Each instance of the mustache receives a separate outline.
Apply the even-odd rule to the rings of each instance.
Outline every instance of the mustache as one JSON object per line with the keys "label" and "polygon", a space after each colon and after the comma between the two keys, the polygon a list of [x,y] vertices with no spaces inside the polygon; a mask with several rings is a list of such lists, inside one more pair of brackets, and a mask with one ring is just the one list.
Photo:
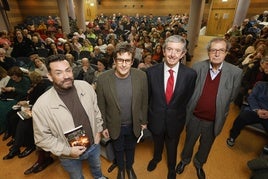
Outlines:
{"label": "mustache", "polygon": [[64,84],[64,82],[73,81],[73,78],[66,78],[68,79],[64,79],[63,82]]}

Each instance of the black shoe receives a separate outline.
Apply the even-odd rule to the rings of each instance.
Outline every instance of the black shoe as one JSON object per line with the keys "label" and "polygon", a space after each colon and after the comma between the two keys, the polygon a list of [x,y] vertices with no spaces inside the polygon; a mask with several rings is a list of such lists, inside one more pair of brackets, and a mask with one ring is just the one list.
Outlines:
{"label": "black shoe", "polygon": [[176,173],[180,174],[183,173],[184,169],[187,164],[182,163],[184,162],[179,162],[179,163],[176,168]]}
{"label": "black shoe", "polygon": [[5,132],[3,137],[2,140],[4,141],[8,139],[11,135],[7,132]]}
{"label": "black shoe", "polygon": [[40,165],[41,164],[37,162],[23,173],[26,175],[33,173]]}
{"label": "black shoe", "polygon": [[198,178],[199,179],[205,179],[206,178],[205,173],[202,167],[201,168],[197,167],[195,167],[196,169],[197,174]]}
{"label": "black shoe", "polygon": [[3,160],[6,160],[14,158],[15,156],[20,154],[20,151],[18,150],[13,150],[11,151],[10,151],[7,155],[3,157]]}
{"label": "black shoe", "polygon": [[15,141],[15,139],[12,139],[5,145],[9,146],[13,145]]}
{"label": "black shoe", "polygon": [[156,160],[152,159],[149,163],[147,167],[147,171],[153,171],[156,167],[158,163]]}
{"label": "black shoe", "polygon": [[128,179],[137,179],[137,177],[133,169],[133,168],[125,170],[127,171]]}
{"label": "black shoe", "polygon": [[30,154],[36,149],[34,145],[33,147],[27,147],[23,152],[18,155],[19,158],[22,158],[28,156]]}
{"label": "black shoe", "polygon": [[109,173],[113,171],[114,169],[115,167],[116,169],[117,165],[118,164],[114,163],[108,168],[108,171]]}
{"label": "black shoe", "polygon": [[47,157],[49,158],[46,158],[44,162],[39,164],[39,165],[34,171],[33,169],[33,173],[37,173],[42,171],[43,170],[48,166],[54,162],[54,159],[51,157]]}
{"label": "black shoe", "polygon": [[235,139],[231,137],[229,137],[226,141],[226,142],[229,147],[233,147],[235,143]]}
{"label": "black shoe", "polygon": [[125,171],[123,170],[118,169],[117,179],[125,179]]}

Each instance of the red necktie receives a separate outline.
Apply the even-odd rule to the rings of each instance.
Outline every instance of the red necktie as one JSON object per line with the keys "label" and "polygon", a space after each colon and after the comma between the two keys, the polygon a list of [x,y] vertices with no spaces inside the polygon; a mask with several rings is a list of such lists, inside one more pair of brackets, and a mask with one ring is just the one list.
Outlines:
{"label": "red necktie", "polygon": [[174,80],[173,71],[171,68],[169,71],[170,75],[167,82],[166,93],[166,101],[168,105],[170,101],[173,93]]}

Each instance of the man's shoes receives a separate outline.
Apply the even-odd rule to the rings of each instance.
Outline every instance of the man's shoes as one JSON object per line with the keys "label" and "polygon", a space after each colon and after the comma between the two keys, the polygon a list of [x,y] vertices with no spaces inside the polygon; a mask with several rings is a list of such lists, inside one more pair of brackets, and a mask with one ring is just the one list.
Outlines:
{"label": "man's shoes", "polygon": [[149,163],[147,167],[147,171],[153,171],[156,167],[158,163],[156,160],[152,159]]}
{"label": "man's shoes", "polygon": [[137,179],[137,177],[133,169],[133,168],[125,170],[127,171],[128,179]]}
{"label": "man's shoes", "polygon": [[37,173],[43,170],[48,166],[53,163],[54,159],[52,157],[48,157],[50,158],[45,159],[45,161],[41,163],[36,162],[35,164],[24,172],[25,175],[28,175],[32,173]]}
{"label": "man's shoes", "polygon": [[197,173],[198,179],[205,179],[206,178],[205,173],[202,167],[198,168],[200,167],[196,167],[195,166],[196,170]]}
{"label": "man's shoes", "polygon": [[7,132],[5,132],[3,137],[2,140],[4,141],[8,139],[11,135]]}
{"label": "man's shoes", "polygon": [[32,172],[37,173],[43,171],[45,168],[54,162],[54,159],[51,157],[48,158],[44,160],[46,161],[42,163]]}
{"label": "man's shoes", "polygon": [[117,179],[125,179],[125,171],[123,170],[118,169]]}
{"label": "man's shoes", "polygon": [[180,174],[183,173],[184,169],[187,164],[184,164],[181,160],[181,163],[180,161],[176,168],[176,173]]}
{"label": "man's shoes", "polygon": [[8,160],[14,158],[15,156],[20,154],[20,151],[18,150],[11,150],[7,155],[3,157],[3,160]]}
{"label": "man's shoes", "polygon": [[229,137],[226,141],[226,142],[229,147],[233,147],[235,143],[235,139],[231,137]]}
{"label": "man's shoes", "polygon": [[13,145],[15,141],[15,139],[12,139],[5,145],[9,146]]}
{"label": "man's shoes", "polygon": [[23,152],[18,155],[19,158],[23,158],[29,155],[30,154],[36,149],[35,146],[31,146],[33,147],[27,147]]}
{"label": "man's shoes", "polygon": [[33,173],[40,165],[41,164],[37,162],[23,173],[26,175]]}

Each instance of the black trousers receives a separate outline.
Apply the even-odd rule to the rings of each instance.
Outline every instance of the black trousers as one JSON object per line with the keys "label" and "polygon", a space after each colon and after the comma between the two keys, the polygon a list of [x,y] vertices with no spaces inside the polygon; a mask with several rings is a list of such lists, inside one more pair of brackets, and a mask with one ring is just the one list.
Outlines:
{"label": "black trousers", "polygon": [[13,147],[14,150],[18,150],[21,146],[31,147],[35,145],[34,143],[33,126],[32,122],[32,118],[23,120],[17,115],[16,111],[10,111],[8,114],[8,132],[10,132],[10,133],[15,140]]}
{"label": "black trousers", "polygon": [[131,125],[127,126],[121,126],[121,129],[120,134],[118,138],[114,140],[112,140],[113,148],[114,146],[115,159],[117,163],[119,169],[122,170],[126,167],[126,169],[131,169],[134,162],[134,160],[136,141],[137,139],[133,132],[132,127]]}
{"label": "black trousers", "polygon": [[168,169],[169,173],[175,173],[175,169],[177,156],[177,147],[179,142],[180,136],[174,137],[174,138],[169,136],[167,132],[168,129],[166,129],[158,135],[153,134],[154,148],[153,161],[154,159],[157,163],[158,162],[162,160],[162,154],[164,146],[165,144],[167,153],[167,159]]}
{"label": "black trousers", "polygon": [[258,123],[262,124],[266,132],[268,132],[268,121],[267,119],[263,119],[259,118],[256,112],[247,110],[242,110],[238,116],[235,120],[232,127],[230,131],[230,137],[234,138],[235,140],[238,137],[242,129],[247,125]]}

